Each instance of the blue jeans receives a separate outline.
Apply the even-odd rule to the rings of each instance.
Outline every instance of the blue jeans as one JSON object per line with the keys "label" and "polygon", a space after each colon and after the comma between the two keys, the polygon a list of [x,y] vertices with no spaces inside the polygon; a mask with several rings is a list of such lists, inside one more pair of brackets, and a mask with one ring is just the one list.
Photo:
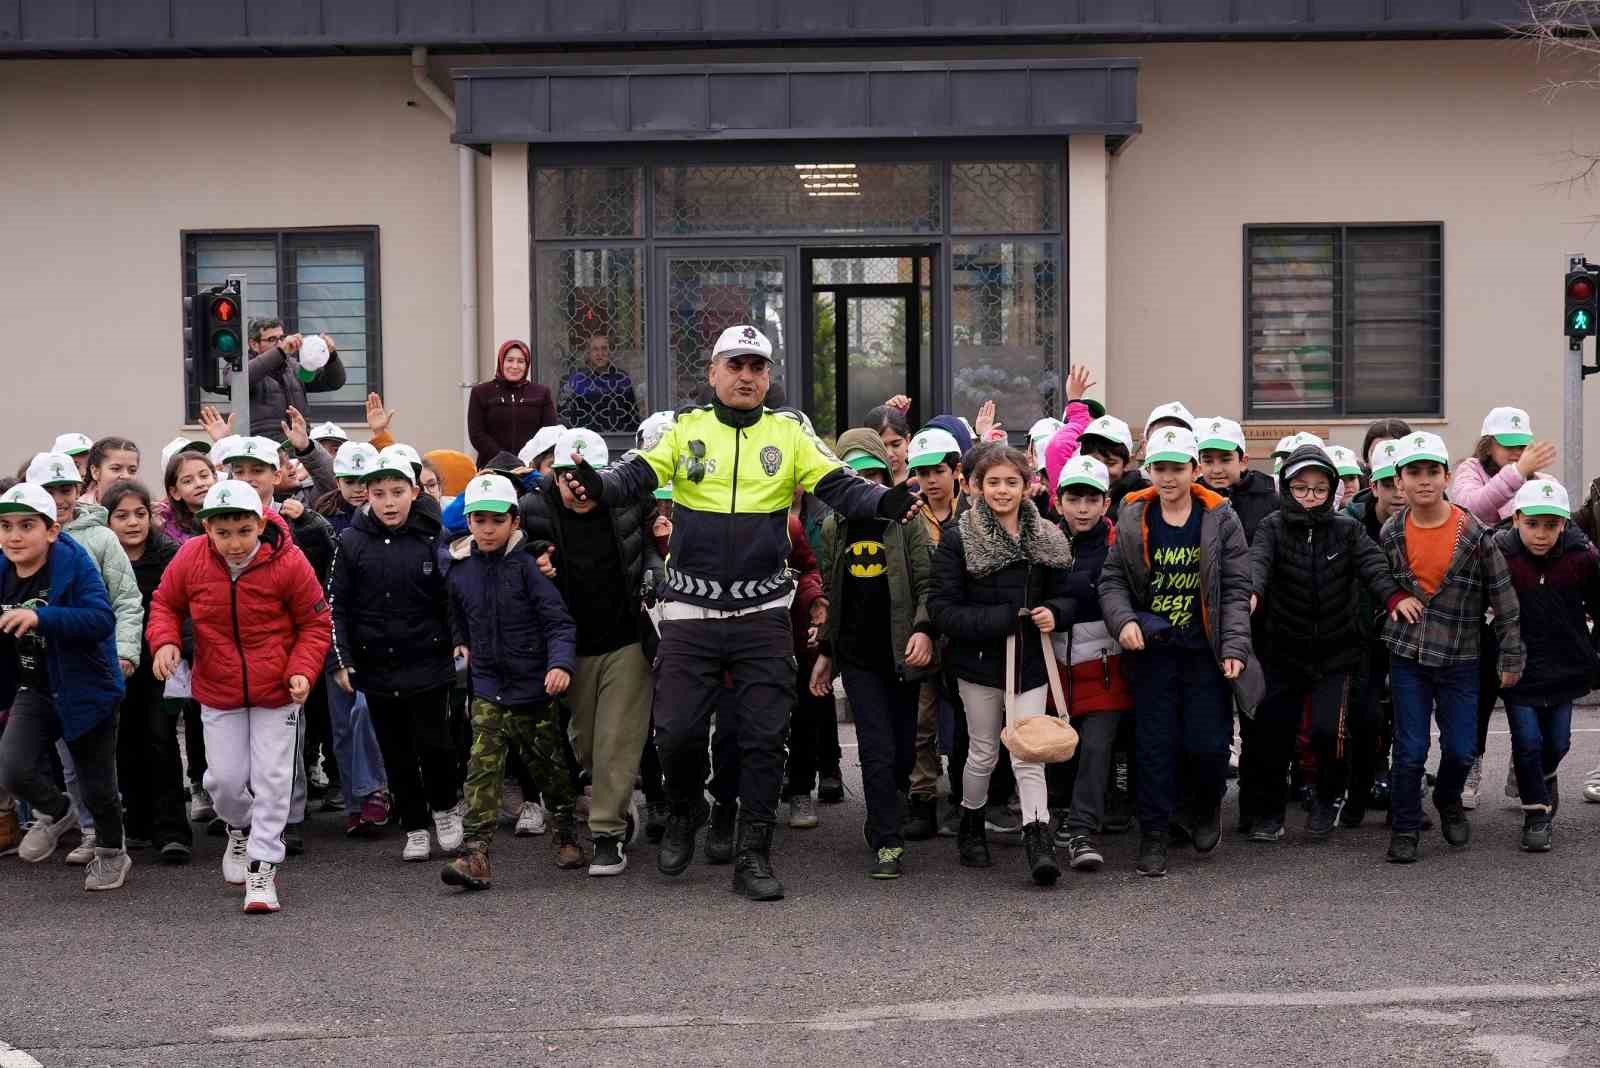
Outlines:
{"label": "blue jeans", "polygon": [[332,670],[326,673],[326,686],[329,704],[335,757],[339,765],[346,813],[354,813],[364,799],[374,793],[387,788],[387,775],[364,695],[358,691],[353,694],[346,693],[334,680]]}
{"label": "blue jeans", "polygon": [[1570,748],[1572,706],[1570,702],[1554,706],[1542,707],[1508,703],[1506,708],[1513,748],[1513,764],[1523,806],[1550,806],[1552,802],[1550,787],[1561,761]]}
{"label": "blue jeans", "polygon": [[1422,829],[1422,786],[1425,764],[1431,744],[1430,717],[1436,717],[1440,732],[1441,755],[1434,794],[1435,805],[1442,808],[1459,803],[1466,778],[1476,754],[1477,705],[1479,690],[1478,665],[1474,663],[1428,668],[1411,659],[1396,656],[1391,659],[1390,680],[1394,711],[1394,750],[1391,783],[1392,830],[1396,833],[1416,833]]}

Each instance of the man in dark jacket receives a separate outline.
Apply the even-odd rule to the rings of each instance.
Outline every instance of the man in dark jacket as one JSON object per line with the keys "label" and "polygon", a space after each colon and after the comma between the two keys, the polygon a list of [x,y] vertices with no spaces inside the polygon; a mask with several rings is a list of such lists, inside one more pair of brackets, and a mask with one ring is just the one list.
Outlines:
{"label": "man in dark jacket", "polygon": [[1382,552],[1353,517],[1332,510],[1338,472],[1322,447],[1304,444],[1288,456],[1281,470],[1282,507],[1263,521],[1251,551],[1252,593],[1262,618],[1260,655],[1267,674],[1268,692],[1248,730],[1250,736],[1241,763],[1241,794],[1255,822],[1248,835],[1252,841],[1275,842],[1282,837],[1286,801],[1285,782],[1304,708],[1311,710],[1311,745],[1318,767],[1316,793],[1306,829],[1309,837],[1322,841],[1332,832],[1336,803],[1347,787],[1352,753],[1370,753],[1376,727],[1351,700],[1353,678],[1363,665],[1365,640],[1373,628],[1361,620],[1363,602],[1396,609],[1406,600],[1392,576]]}
{"label": "man in dark jacket", "polygon": [[462,844],[461,818],[454,810],[457,797],[456,762],[448,724],[448,700],[455,673],[448,633],[445,580],[436,561],[442,526],[436,501],[418,491],[409,459],[393,447],[385,450],[365,477],[369,501],[341,536],[328,581],[338,686],[350,695],[358,688],[365,695],[395,801],[395,809],[407,838],[403,860],[427,861],[429,814],[441,849],[450,853]]}
{"label": "man in dark jacket", "polygon": [[507,751],[513,746],[544,787],[544,801],[557,821],[557,866],[568,870],[581,866],[584,858],[575,838],[574,793],[566,768],[555,698],[568,690],[577,660],[575,626],[558,593],[530,553],[523,551],[516,491],[509,479],[493,474],[474,476],[463,495],[472,535],[450,546],[448,579],[450,627],[457,657],[467,661],[471,678],[474,739],[465,788],[467,811],[463,854],[440,873],[445,883],[475,890],[487,889],[491,880],[487,854],[499,816]]}
{"label": "man in dark jacket", "polygon": [[[653,571],[657,555],[646,528],[656,512],[653,495],[607,508],[597,500],[578,501],[561,478],[550,478],[520,500],[524,526],[537,558],[549,548],[554,580],[577,627],[577,665],[565,702],[571,715],[570,735],[579,764],[591,774],[593,792],[588,822],[595,843],[590,876],[620,875],[627,867],[626,849],[641,824],[631,796],[650,722],[652,680],[643,642],[648,627],[640,607],[646,569]],[[572,427],[562,432],[555,447],[554,472],[572,469],[574,453],[596,466],[604,467],[609,459],[605,441],[592,430]]]}
{"label": "man in dark jacket", "polygon": [[332,339],[325,334],[319,335],[328,347],[328,360],[325,366],[304,378],[298,357],[304,340],[301,334],[286,335],[281,320],[274,318],[261,318],[250,321],[248,374],[250,398],[250,435],[269,435],[278,429],[290,407],[308,412],[307,394],[311,392],[331,392],[344,387],[347,375]]}
{"label": "man in dark jacket", "polygon": [[637,429],[640,419],[639,404],[634,384],[629,375],[612,363],[610,339],[606,334],[597,334],[589,338],[584,354],[584,366],[573,371],[561,383],[559,405],[562,418],[567,425],[587,428],[602,433],[632,433]]}

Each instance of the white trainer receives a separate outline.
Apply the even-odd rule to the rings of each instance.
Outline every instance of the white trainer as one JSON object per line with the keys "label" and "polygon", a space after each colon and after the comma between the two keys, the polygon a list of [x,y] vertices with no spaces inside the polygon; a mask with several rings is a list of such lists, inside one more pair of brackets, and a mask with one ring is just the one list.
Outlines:
{"label": "white trainer", "polygon": [[65,855],[64,862],[69,865],[82,866],[90,864],[95,855],[97,836],[94,828],[84,829],[80,844]]}
{"label": "white trainer", "polygon": [[431,845],[429,832],[425,830],[407,832],[406,840],[402,855],[402,859],[409,862],[426,861],[431,857]]}
{"label": "white trainer", "polygon": [[68,812],[57,820],[36,811],[34,822],[29,828],[18,848],[18,855],[24,862],[39,863],[53,854],[63,834],[78,825],[76,810],[69,806]]}
{"label": "white trainer", "polygon": [[222,871],[225,882],[234,885],[246,885],[250,862],[247,855],[248,830],[239,830],[229,827],[227,831],[228,840],[222,860]]}
{"label": "white trainer", "polygon": [[94,856],[86,867],[85,891],[107,891],[117,889],[123,886],[133,863],[125,849],[96,848]]}
{"label": "white trainer", "polygon": [[514,834],[520,837],[543,835],[546,831],[546,816],[542,805],[537,802],[524,802],[517,818]]}
{"label": "white trainer", "polygon": [[461,815],[453,808],[432,814],[436,836],[441,852],[452,853],[459,850],[463,842],[464,824]]}
{"label": "white trainer", "polygon": [[1600,803],[1600,765],[1586,775],[1583,784],[1583,796],[1586,802]]}
{"label": "white trainer", "polygon": [[243,909],[244,913],[276,913],[281,907],[277,892],[275,876],[277,866],[263,861],[256,861],[251,863],[243,881],[246,889]]}

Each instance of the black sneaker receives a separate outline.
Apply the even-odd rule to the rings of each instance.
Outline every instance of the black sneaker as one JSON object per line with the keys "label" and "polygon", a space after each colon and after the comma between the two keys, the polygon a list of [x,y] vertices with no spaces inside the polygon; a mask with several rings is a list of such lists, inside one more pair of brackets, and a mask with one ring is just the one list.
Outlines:
{"label": "black sneaker", "polygon": [[645,807],[644,826],[645,837],[650,844],[659,844],[665,833],[670,809],[666,802],[647,802]]}
{"label": "black sneaker", "polygon": [[1255,843],[1275,843],[1281,840],[1285,833],[1282,821],[1275,818],[1268,817],[1256,820],[1247,834],[1247,841]]}
{"label": "black sneaker", "polygon": [[934,837],[938,831],[937,808],[937,798],[931,797],[913,797],[908,799],[906,815],[901,824],[901,833],[906,840],[925,840]]}
{"label": "black sneaker", "polygon": [[844,799],[844,791],[841,774],[836,768],[819,776],[817,799],[820,803],[831,804],[841,803]]}
{"label": "black sneaker", "polygon": [[899,878],[902,872],[904,851],[903,847],[896,846],[877,849],[876,860],[869,870],[869,878],[876,880],[894,880]]}
{"label": "black sneaker", "polygon": [[1060,869],[1048,823],[1041,820],[1026,824],[1023,830],[1023,838],[1026,860],[1031,878],[1036,885],[1051,886],[1059,879]]}
{"label": "black sneaker", "polygon": [[1059,848],[1067,847],[1073,834],[1067,827],[1069,813],[1069,809],[1050,809],[1050,827],[1055,845]]}
{"label": "black sneaker", "polygon": [[1419,842],[1420,834],[1413,832],[1396,832],[1391,835],[1391,839],[1387,854],[1387,860],[1392,863],[1407,864],[1418,862],[1420,856]]}
{"label": "black sneaker", "polygon": [[716,802],[712,805],[710,819],[705,838],[705,859],[708,864],[718,865],[732,863],[734,856],[734,838],[739,805],[735,802]]}
{"label": "black sneaker", "polygon": [[1439,812],[1441,833],[1448,844],[1455,848],[1464,848],[1470,844],[1471,826],[1462,803],[1458,800],[1441,806],[1436,802],[1436,808]]}
{"label": "black sneaker", "polygon": [[1318,800],[1313,805],[1306,822],[1306,833],[1311,840],[1324,842],[1331,834],[1335,824],[1335,806]]}
{"label": "black sneaker", "polygon": [[160,859],[163,863],[176,865],[189,863],[192,857],[192,847],[180,841],[168,841],[161,846],[159,852]]}
{"label": "black sneaker", "polygon": [[1366,806],[1348,800],[1339,814],[1338,822],[1341,827],[1352,829],[1360,827],[1366,814]]}
{"label": "black sneaker", "polygon": [[303,824],[297,823],[286,824],[282,837],[286,852],[290,856],[302,855],[305,850],[305,845],[303,831]]}
{"label": "black sneaker", "polygon": [[1524,824],[1521,836],[1520,847],[1524,852],[1547,852],[1552,849],[1553,829],[1553,813],[1540,811],[1530,811],[1525,813]]}
{"label": "black sneaker", "polygon": [[622,874],[628,864],[621,837],[606,835],[595,835],[593,841],[593,852],[588,871],[589,876],[613,876]]}
{"label": "black sneaker", "polygon": [[1192,843],[1196,851],[1203,854],[1211,852],[1218,845],[1221,836],[1220,813],[1220,802],[1208,812],[1196,821],[1192,833]]}
{"label": "black sneaker", "polygon": [[1161,834],[1144,834],[1141,838],[1136,864],[1138,874],[1148,877],[1164,877],[1167,873],[1168,849],[1165,836]]}
{"label": "black sneaker", "polygon": [[1103,866],[1104,859],[1097,843],[1089,835],[1075,834],[1070,836],[1066,846],[1070,868],[1079,871],[1097,871]]}

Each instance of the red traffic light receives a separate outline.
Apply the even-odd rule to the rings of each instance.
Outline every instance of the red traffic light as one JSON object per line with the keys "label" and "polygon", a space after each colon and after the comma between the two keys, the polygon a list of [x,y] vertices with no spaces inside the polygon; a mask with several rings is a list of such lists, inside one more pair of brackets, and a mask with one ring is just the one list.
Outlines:
{"label": "red traffic light", "polygon": [[1570,278],[1567,287],[1567,296],[1569,300],[1586,303],[1594,299],[1596,291],[1593,279],[1586,275]]}
{"label": "red traffic light", "polygon": [[211,314],[213,318],[224,323],[235,321],[238,317],[238,305],[233,299],[226,297],[218,297],[213,300],[211,307]]}

